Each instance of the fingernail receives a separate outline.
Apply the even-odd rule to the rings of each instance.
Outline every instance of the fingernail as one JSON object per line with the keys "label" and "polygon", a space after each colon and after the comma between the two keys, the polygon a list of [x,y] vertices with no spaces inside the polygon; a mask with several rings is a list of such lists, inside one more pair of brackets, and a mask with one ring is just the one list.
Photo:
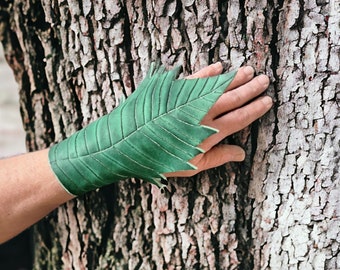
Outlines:
{"label": "fingernail", "polygon": [[213,67],[219,71],[221,72],[223,68],[222,63],[221,62],[217,62],[213,64]]}
{"label": "fingernail", "polygon": [[243,161],[244,160],[246,155],[244,150],[240,151],[239,152],[236,156],[237,160],[239,161]]}
{"label": "fingernail", "polygon": [[269,77],[266,75],[259,75],[258,80],[259,78],[259,82],[265,87],[268,87],[269,85]]}
{"label": "fingernail", "polygon": [[272,98],[268,96],[264,96],[262,99],[263,103],[269,108],[272,107],[273,103]]}
{"label": "fingernail", "polygon": [[254,69],[250,66],[246,66],[244,69],[244,73],[248,76],[253,76],[254,74]]}

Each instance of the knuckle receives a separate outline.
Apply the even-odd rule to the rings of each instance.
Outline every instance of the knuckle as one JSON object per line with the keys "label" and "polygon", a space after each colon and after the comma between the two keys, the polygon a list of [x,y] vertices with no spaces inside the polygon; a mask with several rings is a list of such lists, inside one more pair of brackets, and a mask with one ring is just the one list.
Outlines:
{"label": "knuckle", "polygon": [[240,112],[238,114],[239,119],[240,123],[247,123],[251,121],[250,118],[251,120],[251,116],[249,110],[248,111],[245,107],[242,111],[241,109]]}

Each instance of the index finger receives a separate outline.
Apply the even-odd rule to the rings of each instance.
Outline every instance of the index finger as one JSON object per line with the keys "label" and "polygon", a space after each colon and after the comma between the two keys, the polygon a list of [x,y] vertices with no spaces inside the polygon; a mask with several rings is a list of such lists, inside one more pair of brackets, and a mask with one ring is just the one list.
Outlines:
{"label": "index finger", "polygon": [[[246,66],[239,68],[235,77],[227,88],[226,91],[228,91],[238,87],[242,85],[251,80],[254,76],[254,69],[250,66]],[[206,67],[193,74],[186,77],[186,79],[204,78],[219,75],[223,71],[223,67],[221,63],[217,62]]]}
{"label": "index finger", "polygon": [[206,78],[208,77],[220,75],[223,70],[223,67],[221,63],[219,62],[217,62],[217,63],[209,65],[210,66],[205,67],[197,72],[193,74],[186,77],[186,79]]}

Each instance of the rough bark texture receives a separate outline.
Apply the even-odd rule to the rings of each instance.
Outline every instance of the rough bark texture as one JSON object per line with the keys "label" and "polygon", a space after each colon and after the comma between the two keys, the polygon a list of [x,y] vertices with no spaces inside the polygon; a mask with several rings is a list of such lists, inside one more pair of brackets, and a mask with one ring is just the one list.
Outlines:
{"label": "rough bark texture", "polygon": [[61,207],[36,226],[35,235],[35,269],[286,269],[340,269],[339,172],[339,101],[340,75],[339,4],[337,0],[327,1],[314,0],[298,1],[213,1],[176,0],[148,1],[6,0],[0,4],[0,34],[8,61],[15,73],[21,97],[21,110],[27,134],[27,146],[30,151],[46,147],[66,137],[117,106],[121,97],[129,95],[143,78],[151,61],[158,59],[166,66],[183,65],[186,75],[220,59],[231,69],[246,63],[269,75],[273,81],[268,92],[277,101],[271,112],[261,120],[228,140],[244,146],[248,153],[245,163],[229,164],[188,179],[171,179],[169,194],[163,195],[155,188],[136,179],[131,179],[86,195]]}

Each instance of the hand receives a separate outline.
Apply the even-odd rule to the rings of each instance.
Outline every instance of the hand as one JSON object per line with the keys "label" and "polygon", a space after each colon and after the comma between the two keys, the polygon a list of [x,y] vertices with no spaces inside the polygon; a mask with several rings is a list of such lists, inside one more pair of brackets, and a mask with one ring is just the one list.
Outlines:
{"label": "hand", "polygon": [[[272,99],[268,96],[256,97],[265,91],[269,84],[269,78],[265,75],[261,75],[254,77],[254,68],[247,66],[239,69],[234,79],[225,92],[218,100],[203,119],[201,124],[216,128],[219,132],[204,140],[199,147],[207,152],[198,155],[189,162],[196,166],[197,170],[189,170],[170,173],[165,174],[166,177],[190,177],[202,171],[219,166],[227,162],[234,161],[242,161],[245,157],[245,151],[240,147],[235,145],[217,144],[228,136],[243,129],[266,113],[272,106]],[[189,79],[215,76],[221,73],[223,69],[221,63],[217,63],[204,68],[196,73],[187,77]]]}
{"label": "hand", "polygon": [[[52,169],[60,182],[70,194],[79,195],[114,182],[132,177],[140,178],[161,187],[166,184],[164,172],[172,172],[165,176],[189,176],[210,168],[218,166],[228,161],[239,161],[244,159],[244,151],[238,146],[226,145],[214,146],[227,136],[243,128],[264,114],[271,107],[271,98],[263,98],[243,106],[247,102],[260,94],[267,88],[269,80],[266,76],[260,76],[252,80],[254,71],[250,68],[241,68],[236,76],[234,72],[214,77],[223,71],[220,63],[206,68],[195,74],[191,78],[210,77],[206,79],[192,81],[188,80],[176,80],[177,69],[169,71],[155,64],[151,66],[148,74],[140,84],[136,90],[125,102],[107,115],[103,116],[63,141],[51,147],[49,151],[49,161]],[[270,101],[265,106],[265,100]],[[203,106],[200,110],[196,106]]]}

